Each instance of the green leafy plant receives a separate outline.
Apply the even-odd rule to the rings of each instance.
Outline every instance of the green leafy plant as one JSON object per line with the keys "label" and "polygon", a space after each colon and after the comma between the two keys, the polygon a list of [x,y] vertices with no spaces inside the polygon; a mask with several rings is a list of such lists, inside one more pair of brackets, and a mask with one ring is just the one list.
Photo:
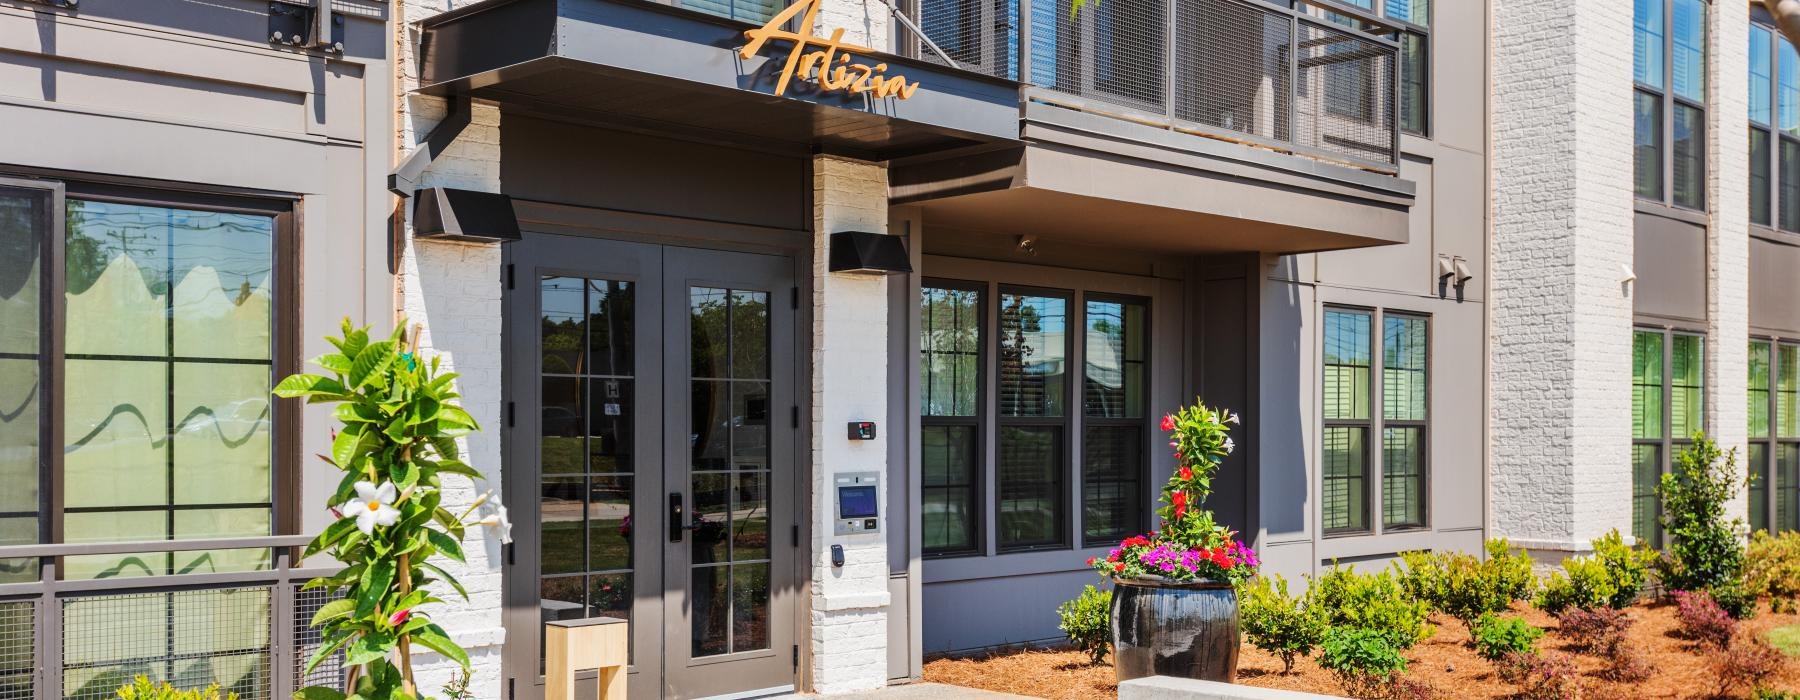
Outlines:
{"label": "green leafy plant", "polygon": [[1371,575],[1356,574],[1353,566],[1335,566],[1314,582],[1310,595],[1329,625],[1374,631],[1385,636],[1395,647],[1404,650],[1429,637],[1435,631],[1428,623],[1429,605],[1406,594],[1390,570]]}
{"label": "green leafy plant", "polygon": [[1570,608],[1589,610],[1605,607],[1624,608],[1634,603],[1648,576],[1650,567],[1655,561],[1658,554],[1646,548],[1633,548],[1625,544],[1617,529],[1593,541],[1594,556],[1564,558],[1560,570],[1550,573],[1535,601],[1536,606],[1553,615],[1558,615]]}
{"label": "green leafy plant", "polygon": [[234,693],[222,694],[217,685],[211,685],[203,689],[181,690],[166,682],[156,683],[143,675],[137,675],[131,684],[116,689],[116,695],[119,700],[237,700],[238,695]]}
{"label": "green leafy plant", "polygon": [[[335,405],[334,416],[340,424],[325,460],[344,474],[327,504],[339,517],[306,547],[305,557],[326,553],[345,566],[337,573],[310,581],[306,586],[342,596],[321,606],[310,625],[321,630],[323,641],[306,666],[306,673],[342,650],[348,671],[345,689],[311,686],[296,694],[305,700],[394,700],[418,697],[410,658],[414,645],[429,649],[468,669],[468,657],[423,607],[444,602],[432,593],[434,583],[468,597],[460,583],[430,560],[434,557],[463,562],[462,540],[470,518],[485,497],[459,516],[441,506],[445,475],[481,479],[481,474],[460,460],[456,439],[477,429],[476,421],[457,404],[453,373],[440,372],[437,358],[425,363],[416,356],[417,330],[409,343],[403,325],[385,339],[372,339],[366,328],[353,328],[346,318],[340,338],[327,338],[337,350],[311,360],[329,375],[297,374],[282,380],[273,391],[277,396]],[[500,528],[505,539],[505,515],[501,512],[479,522]]]}
{"label": "green leafy plant", "polygon": [[1366,699],[1387,697],[1393,678],[1407,669],[1407,662],[1400,649],[1383,631],[1364,628],[1338,626],[1328,629],[1323,638],[1319,665],[1333,673],[1348,694],[1353,697]]}
{"label": "green leafy plant", "polygon": [[1405,565],[1399,575],[1401,586],[1412,598],[1426,603],[1431,609],[1455,618],[1471,631],[1483,615],[1507,610],[1513,601],[1528,598],[1536,585],[1529,556],[1521,551],[1514,553],[1505,539],[1496,539],[1487,544],[1488,555],[1486,559],[1459,552],[1406,552],[1401,555]]}
{"label": "green leafy plant", "polygon": [[444,700],[475,700],[475,694],[469,689],[472,679],[472,673],[465,670],[453,671],[450,679],[443,688]]}
{"label": "green leafy plant", "polygon": [[1750,619],[1755,616],[1757,599],[1749,593],[1742,582],[1734,579],[1718,583],[1707,590],[1716,604],[1734,618],[1740,620]]}
{"label": "green leafy plant", "polygon": [[1658,560],[1657,569],[1662,584],[1670,590],[1705,590],[1740,577],[1743,568],[1744,546],[1740,538],[1744,526],[1741,519],[1727,517],[1726,505],[1744,485],[1736,466],[1736,451],[1721,452],[1711,440],[1697,433],[1693,444],[1678,455],[1674,473],[1663,475],[1657,489],[1664,507],[1663,522],[1670,536],[1669,550]]}
{"label": "green leafy plant", "polygon": [[1624,543],[1623,537],[1616,528],[1607,534],[1590,542],[1595,551],[1594,558],[1602,563],[1614,592],[1608,603],[1609,607],[1623,609],[1635,603],[1649,578],[1650,570],[1658,558],[1657,552],[1645,546],[1633,547]]}
{"label": "green leafy plant", "polygon": [[1775,612],[1793,612],[1795,602],[1800,599],[1800,532],[1788,531],[1774,536],[1765,531],[1758,531],[1752,536],[1746,549],[1743,579],[1746,593],[1754,597],[1768,597]]}
{"label": "green leafy plant", "polygon": [[1474,646],[1479,654],[1490,661],[1498,661],[1511,653],[1536,653],[1538,641],[1543,637],[1545,632],[1519,617],[1497,615],[1493,613],[1486,613],[1478,620],[1472,631]]}
{"label": "green leafy plant", "polygon": [[1245,636],[1256,647],[1279,657],[1283,663],[1282,675],[1291,674],[1295,659],[1300,656],[1310,656],[1322,641],[1328,623],[1309,595],[1290,596],[1287,580],[1277,575],[1261,577],[1240,587],[1240,615]]}
{"label": "green leafy plant", "polygon": [[1111,590],[1102,591],[1089,584],[1076,599],[1062,603],[1057,610],[1060,620],[1059,627],[1079,650],[1087,654],[1094,665],[1103,664],[1110,649],[1111,636],[1110,625],[1110,607],[1112,596]]}

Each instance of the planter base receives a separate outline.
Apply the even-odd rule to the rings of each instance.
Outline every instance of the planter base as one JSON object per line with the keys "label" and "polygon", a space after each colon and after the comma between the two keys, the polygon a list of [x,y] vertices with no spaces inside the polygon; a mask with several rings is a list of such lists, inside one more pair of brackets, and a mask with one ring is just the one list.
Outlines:
{"label": "planter base", "polygon": [[1118,681],[1157,675],[1232,683],[1235,679],[1240,639],[1238,603],[1234,588],[1227,584],[1205,583],[1174,583],[1138,580],[1115,580],[1111,609],[1114,665]]}

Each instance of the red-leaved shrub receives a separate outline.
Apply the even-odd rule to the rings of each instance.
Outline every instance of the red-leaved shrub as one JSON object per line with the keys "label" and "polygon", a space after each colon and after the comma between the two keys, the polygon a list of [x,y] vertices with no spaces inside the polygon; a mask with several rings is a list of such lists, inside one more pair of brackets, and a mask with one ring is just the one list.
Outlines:
{"label": "red-leaved shrub", "polygon": [[1590,610],[1575,608],[1568,609],[1558,616],[1558,630],[1573,643],[1577,650],[1605,657],[1610,656],[1625,640],[1633,621],[1623,610],[1607,607],[1598,607]]}
{"label": "red-leaved shrub", "polygon": [[1737,689],[1749,690],[1757,687],[1780,671],[1784,662],[1784,654],[1763,641],[1747,634],[1738,636],[1723,652],[1712,656],[1712,668],[1719,681],[1718,696],[1725,696]]}
{"label": "red-leaved shrub", "polygon": [[1572,658],[1564,654],[1514,652],[1503,658],[1498,665],[1498,674],[1501,679],[1518,687],[1520,692],[1515,696],[1521,700],[1578,700],[1581,696],[1578,669]]}
{"label": "red-leaved shrub", "polygon": [[1684,634],[1690,638],[1720,649],[1728,648],[1738,623],[1704,591],[1675,591],[1673,596],[1677,604],[1677,616]]}

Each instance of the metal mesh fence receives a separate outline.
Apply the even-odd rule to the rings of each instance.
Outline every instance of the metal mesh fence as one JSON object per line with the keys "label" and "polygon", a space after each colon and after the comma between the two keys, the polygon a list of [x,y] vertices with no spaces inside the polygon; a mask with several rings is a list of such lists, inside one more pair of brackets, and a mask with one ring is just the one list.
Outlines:
{"label": "metal mesh fence", "polygon": [[1177,42],[1175,54],[1175,117],[1207,126],[1249,134],[1265,140],[1284,141],[1290,138],[1292,19],[1282,13],[1246,4],[1238,0],[1177,0]]}
{"label": "metal mesh fence", "polygon": [[[1019,43],[1018,0],[919,0],[919,25],[927,37],[961,68],[1010,79],[1017,79],[1017,47]],[[928,47],[920,46],[920,57],[935,63],[943,63],[942,57]]]}
{"label": "metal mesh fence", "polygon": [[31,700],[36,697],[35,692],[36,641],[35,636],[35,603],[31,601],[0,601],[0,700]]}
{"label": "metal mesh fence", "polygon": [[272,696],[270,669],[271,623],[271,589],[266,587],[170,591],[65,598],[61,600],[63,661],[62,674],[65,697],[79,700],[113,698],[115,690],[139,674],[183,688],[201,688],[215,683],[224,691],[237,693],[242,700],[265,700]]}
{"label": "metal mesh fence", "polygon": [[1166,0],[1105,0],[1087,3],[1081,11],[1070,13],[1066,0],[1041,0],[1031,5],[1031,74],[1029,82],[1064,93],[1153,113],[1164,113],[1167,84],[1167,43],[1169,39],[1169,6]]}
{"label": "metal mesh fence", "polygon": [[344,688],[345,672],[342,667],[343,652],[338,652],[322,662],[310,673],[305,672],[306,666],[323,640],[321,632],[309,626],[313,615],[333,597],[322,589],[302,590],[295,586],[294,628],[295,652],[292,656],[293,671],[296,689],[317,686]]}
{"label": "metal mesh fence", "polygon": [[1395,147],[1395,48],[1346,30],[1301,20],[1298,47],[1298,84],[1293,141],[1299,146],[1359,159],[1386,163],[1393,162]]}

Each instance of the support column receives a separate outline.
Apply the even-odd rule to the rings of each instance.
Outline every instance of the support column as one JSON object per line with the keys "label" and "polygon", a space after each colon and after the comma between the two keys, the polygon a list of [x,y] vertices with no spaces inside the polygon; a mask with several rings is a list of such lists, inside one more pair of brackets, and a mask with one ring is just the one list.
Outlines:
{"label": "support column", "polygon": [[1633,262],[1632,11],[1630,3],[1509,0],[1493,6],[1493,127],[1492,296],[1489,332],[1492,355],[1490,533],[1515,540],[1548,562],[1588,548],[1589,540],[1614,528],[1629,533],[1631,524],[1630,383],[1633,302],[1624,276]]}
{"label": "support column", "polygon": [[[480,483],[452,476],[447,480],[443,506],[458,514],[488,489],[498,494],[501,484],[501,334],[501,250],[499,244],[463,243],[414,239],[410,200],[401,205],[406,229],[395,289],[397,311],[409,322],[422,325],[421,350],[442,358],[444,370],[460,374],[455,384],[465,407],[484,429],[460,442],[464,460],[488,477]],[[438,591],[439,597],[452,602],[438,608],[433,618],[470,654],[472,677],[468,688],[475,698],[503,698],[502,648],[504,639],[500,542],[485,528],[471,528],[463,542],[467,563],[434,560],[466,587],[470,601],[465,604],[454,591]],[[421,185],[500,193],[500,109],[477,101],[472,107],[472,122],[426,172]],[[448,113],[444,99],[408,94],[418,83],[416,21],[471,3],[467,0],[405,0],[397,6],[397,30],[405,40],[395,47],[402,72],[396,104],[398,140],[406,152],[416,147]],[[427,650],[414,650],[414,664],[421,692],[436,694],[458,669],[455,662]],[[490,510],[501,501],[497,494],[486,508]]]}
{"label": "support column", "polygon": [[[1722,450],[1737,450],[1739,476],[1747,472],[1747,390],[1749,319],[1749,210],[1740,204],[1748,201],[1749,164],[1748,95],[1748,49],[1749,15],[1739,7],[1720,5],[1710,9],[1708,52],[1707,199],[1711,217],[1706,246],[1708,259],[1707,290],[1708,337],[1705,372],[1705,408],[1707,429]],[[1739,494],[1727,511],[1748,521],[1748,493]]]}
{"label": "support column", "polygon": [[[887,680],[888,571],[887,528],[905,525],[888,517],[889,493],[906,493],[887,476],[887,442],[901,426],[888,416],[888,279],[881,275],[828,273],[830,233],[846,231],[886,232],[888,216],[886,170],[882,165],[819,155],[813,159],[814,245],[812,328],[812,512],[809,665],[811,691],[823,693],[845,693],[881,688]],[[882,471],[880,533],[834,536],[836,473]],[[846,440],[848,421],[876,421],[877,440]],[[844,565],[833,566],[831,547],[843,546]]]}

